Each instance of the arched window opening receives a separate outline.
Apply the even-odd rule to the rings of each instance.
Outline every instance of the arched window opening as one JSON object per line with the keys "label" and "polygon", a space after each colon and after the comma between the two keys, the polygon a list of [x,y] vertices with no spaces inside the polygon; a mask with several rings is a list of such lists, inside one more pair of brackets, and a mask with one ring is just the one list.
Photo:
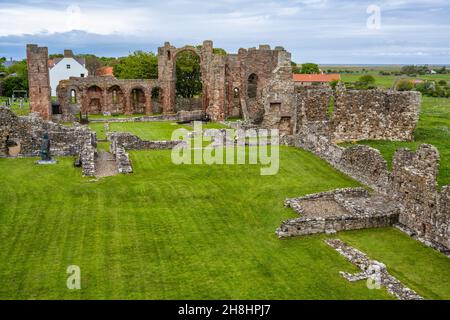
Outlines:
{"label": "arched window opening", "polygon": [[239,88],[235,87],[237,88],[234,88],[233,92],[234,94],[234,98],[239,98],[240,96],[240,92]]}
{"label": "arched window opening", "polygon": [[247,94],[248,98],[256,98],[257,96],[257,85],[258,79],[257,75],[253,73],[249,76],[247,86]]}
{"label": "arched window opening", "polygon": [[117,90],[114,89],[112,93],[112,100],[115,105],[118,101],[117,94]]}
{"label": "arched window opening", "polygon": [[70,92],[70,103],[72,104],[76,104],[77,102],[76,92],[73,88]]}

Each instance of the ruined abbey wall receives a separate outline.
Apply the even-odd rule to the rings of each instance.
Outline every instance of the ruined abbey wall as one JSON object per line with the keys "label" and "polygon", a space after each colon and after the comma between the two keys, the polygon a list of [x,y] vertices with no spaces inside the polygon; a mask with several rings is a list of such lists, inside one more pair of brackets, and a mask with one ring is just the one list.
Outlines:
{"label": "ruined abbey wall", "polygon": [[26,49],[27,58],[29,90],[30,106],[31,112],[36,113],[43,119],[50,120],[52,115],[51,104],[51,91],[48,68],[48,49],[45,47],[38,47],[37,45],[29,44]]}
{"label": "ruined abbey wall", "polygon": [[91,114],[100,114],[104,113],[117,114],[142,114],[163,113],[162,104],[164,93],[157,80],[119,80],[113,77],[89,77],[85,78],[73,77],[68,80],[61,81],[57,89],[58,99],[60,103],[60,111],[64,119],[68,120],[79,112]]}
{"label": "ruined abbey wall", "polygon": [[331,129],[333,133],[333,140],[338,141],[365,140],[412,140],[414,130],[418,121],[420,106],[421,96],[419,92],[403,92],[388,90],[337,90],[336,95],[333,114],[331,121]]}
{"label": "ruined abbey wall", "polygon": [[0,107],[0,157],[17,156],[39,156],[43,136],[44,132],[48,132],[51,143],[51,154],[57,156],[66,156],[79,155],[86,141],[92,144],[96,141],[95,134],[86,127],[77,125],[69,127],[46,121],[34,115],[23,117],[16,116],[12,111],[7,108]]}
{"label": "ruined abbey wall", "polygon": [[316,122],[326,124],[325,130],[333,141],[338,142],[361,140],[382,140],[409,141],[413,139],[413,133],[418,121],[421,100],[419,92],[403,92],[388,90],[347,90],[341,86],[335,92],[330,88],[319,88],[306,87],[297,89],[297,128]]}
{"label": "ruined abbey wall", "polygon": [[416,152],[403,149],[398,150],[394,156],[393,171],[388,170],[386,162],[378,150],[365,146],[356,146],[348,148],[344,148],[337,145],[323,133],[323,128],[314,123],[301,127],[294,140],[296,145],[312,152],[328,162],[337,169],[372,188],[381,194],[400,204],[398,218],[399,223],[414,235],[436,247],[450,250],[450,206],[448,201],[450,197],[450,186],[444,186],[440,192],[437,183],[437,178],[439,162],[439,154],[436,148],[430,145],[421,145]]}

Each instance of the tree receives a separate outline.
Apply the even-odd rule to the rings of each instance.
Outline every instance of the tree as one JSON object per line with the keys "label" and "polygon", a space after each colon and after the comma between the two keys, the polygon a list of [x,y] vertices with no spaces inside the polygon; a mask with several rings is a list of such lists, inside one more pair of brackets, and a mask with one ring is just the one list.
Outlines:
{"label": "tree", "polygon": [[85,60],[85,66],[88,71],[90,75],[96,75],[98,69],[102,67],[104,65],[103,64],[100,59],[96,56],[92,54],[81,54],[76,56],[79,58],[84,58]]}
{"label": "tree", "polygon": [[297,74],[301,73],[301,69],[295,62],[291,61],[292,73]]}
{"label": "tree", "polygon": [[5,66],[4,65],[5,61],[6,63],[6,58],[4,57],[0,57],[0,72],[6,72],[7,70]]}
{"label": "tree", "polygon": [[303,64],[302,64],[300,73],[305,74],[316,74],[320,73],[320,70],[318,65],[314,63],[305,63]]}
{"label": "tree", "polygon": [[137,51],[132,54],[126,57],[119,58],[117,64],[113,67],[114,76],[120,79],[154,79],[158,78],[158,63],[157,56],[150,52]]}
{"label": "tree", "polygon": [[363,90],[372,89],[376,88],[375,82],[376,82],[375,78],[371,75],[363,75],[365,76],[361,76],[357,82],[355,84],[355,88],[359,90]]}
{"label": "tree", "polygon": [[202,88],[200,60],[197,54],[190,51],[184,51],[177,55],[176,68],[176,95],[186,98],[191,98],[202,93]]}
{"label": "tree", "polygon": [[14,90],[24,90],[28,91],[28,81],[27,77],[21,76],[10,76],[2,80],[2,87],[3,95],[9,97],[13,95]]}
{"label": "tree", "polygon": [[17,74],[17,76],[26,77],[24,78],[28,79],[28,68],[26,59],[12,65],[8,68],[8,73],[11,74]]}

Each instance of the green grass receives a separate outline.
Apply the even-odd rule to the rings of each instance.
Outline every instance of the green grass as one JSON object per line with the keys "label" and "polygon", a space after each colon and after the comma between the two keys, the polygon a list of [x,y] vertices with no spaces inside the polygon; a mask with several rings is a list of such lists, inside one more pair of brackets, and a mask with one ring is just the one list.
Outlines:
{"label": "green grass", "polygon": [[[399,76],[391,75],[379,75],[379,73],[374,71],[368,71],[370,72],[355,74],[341,74],[341,80],[344,82],[351,82],[353,83],[358,81],[361,76],[368,74],[372,75],[376,81],[375,85],[380,88],[391,89],[393,86],[396,80],[400,78]],[[434,75],[416,75],[418,76],[413,78],[411,77],[406,79],[414,80],[415,79],[439,81],[442,80],[450,81],[450,74],[445,74],[441,75],[438,74]]]}
{"label": "green grass", "polygon": [[[450,149],[449,145],[450,137],[450,100],[445,98],[438,98],[422,97],[422,105],[419,122],[414,134],[414,142],[374,141],[358,141],[358,144],[368,145],[379,150],[388,163],[389,168],[392,168],[392,161],[395,151],[401,148],[409,148],[415,151],[419,145],[425,143],[434,145],[440,151],[440,168],[438,178],[438,184],[441,186],[450,184]],[[344,146],[350,146],[350,143],[345,143]]]}
{"label": "green grass", "polygon": [[[182,128],[192,131],[194,126],[186,125],[180,125],[175,122],[164,121],[156,122],[132,122],[114,123],[110,123],[110,132],[129,132],[141,138],[141,139],[154,141],[159,140],[171,140],[172,134],[174,130]],[[105,139],[106,137],[103,123],[90,123],[88,127],[97,132],[97,138],[101,139]],[[203,129],[216,129],[227,128],[225,125],[218,123],[209,123],[201,125]]]}
{"label": "green grass", "polygon": [[[295,216],[294,212],[283,207],[284,198],[341,187],[357,186],[355,182],[338,172],[310,153],[294,148],[282,147],[280,173],[274,176],[260,176],[258,166],[244,165],[235,166],[175,165],[170,162],[170,151],[130,151],[135,174],[105,178],[95,183],[81,177],[81,170],[73,167],[71,158],[60,158],[56,166],[35,166],[32,159],[0,159],[2,190],[0,194],[0,298],[41,299],[331,299],[392,299],[384,290],[368,290],[364,282],[349,283],[339,275],[339,271],[358,272],[356,268],[323,242],[326,235],[280,240],[273,233],[284,219]],[[385,263],[395,275],[427,298],[450,298],[450,260],[395,230],[383,229],[340,234],[343,239]],[[66,267],[77,264],[81,269],[81,290],[71,291],[66,288]]]}
{"label": "green grass", "polygon": [[161,115],[160,113],[151,114],[150,115],[144,114],[123,114],[106,116],[102,114],[92,114],[88,116],[90,120],[91,119],[106,119],[125,118],[141,117],[146,116],[154,116]]}
{"label": "green grass", "polygon": [[[339,238],[365,252],[370,252],[370,258],[381,261],[388,265],[388,271],[394,276],[406,283],[410,288],[419,292],[428,299],[439,299],[447,296],[448,300],[450,279],[443,279],[442,275],[448,272],[450,265],[450,259],[426,246],[411,240],[409,236],[392,227],[387,229],[374,229],[369,232],[363,231],[353,231],[339,234]],[[424,282],[428,285],[425,287],[421,286]]]}
{"label": "green grass", "polygon": [[[21,116],[25,116],[29,115],[30,111],[29,102],[25,102],[22,108],[21,109],[20,104],[17,100],[16,102],[14,102],[10,108],[16,115]],[[7,99],[6,97],[0,97],[0,105],[3,105],[4,103]]]}

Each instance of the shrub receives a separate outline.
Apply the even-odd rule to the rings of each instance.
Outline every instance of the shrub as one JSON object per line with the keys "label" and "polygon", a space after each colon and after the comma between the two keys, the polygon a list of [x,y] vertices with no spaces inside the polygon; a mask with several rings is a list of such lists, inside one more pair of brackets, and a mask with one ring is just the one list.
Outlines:
{"label": "shrub", "polygon": [[413,85],[412,81],[405,79],[401,80],[400,80],[397,85],[397,90],[400,91],[411,91],[414,87],[414,83]]}

